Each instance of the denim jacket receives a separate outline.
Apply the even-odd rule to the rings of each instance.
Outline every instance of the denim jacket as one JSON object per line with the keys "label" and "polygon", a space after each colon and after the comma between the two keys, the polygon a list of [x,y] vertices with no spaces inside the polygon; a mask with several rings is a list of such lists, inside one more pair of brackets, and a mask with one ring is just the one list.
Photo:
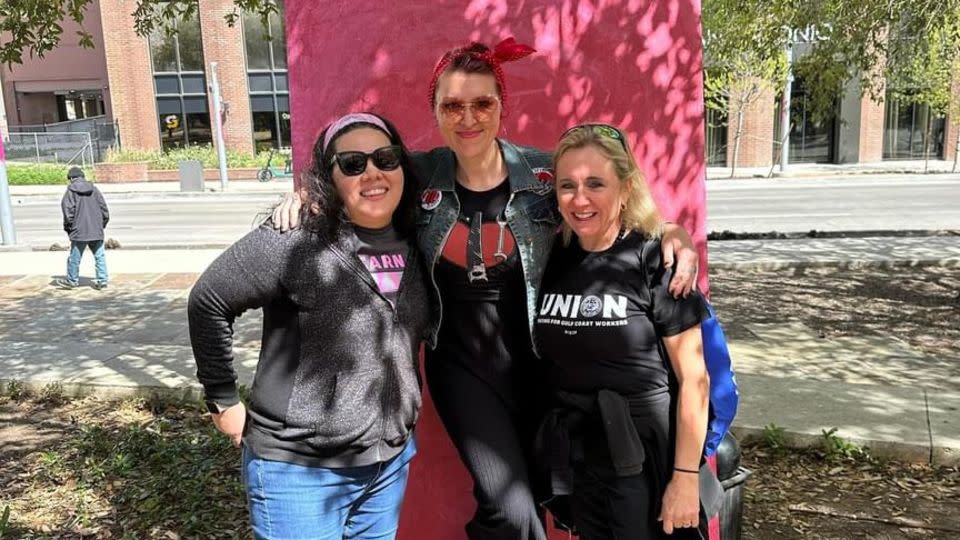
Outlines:
{"label": "denim jacket", "polygon": [[[526,287],[526,304],[528,315],[528,327],[533,341],[533,325],[538,294],[544,269],[560,223],[554,191],[551,155],[537,149],[517,146],[503,139],[497,139],[508,171],[511,193],[505,212],[507,223],[516,240]],[[445,243],[459,215],[460,205],[455,192],[456,158],[449,148],[441,147],[426,153],[416,155],[414,159],[422,179],[425,183],[417,218],[418,228],[418,245],[424,257],[435,296],[440,297],[435,275],[435,268]],[[437,319],[442,320],[442,301],[441,303]],[[436,334],[430,341],[436,343]]]}

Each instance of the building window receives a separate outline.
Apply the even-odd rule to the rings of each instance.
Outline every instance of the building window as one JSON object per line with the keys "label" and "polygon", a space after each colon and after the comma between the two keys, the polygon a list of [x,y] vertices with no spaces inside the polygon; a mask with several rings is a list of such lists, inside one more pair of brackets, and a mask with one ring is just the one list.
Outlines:
{"label": "building window", "polygon": [[882,159],[924,159],[925,146],[927,146],[927,133],[930,133],[929,144],[926,149],[930,158],[939,159],[943,157],[945,126],[944,116],[936,117],[931,114],[928,106],[909,103],[903,103],[888,91],[886,98],[885,107],[883,148]]}
{"label": "building window", "polygon": [[[839,99],[836,100],[833,113],[827,118],[815,120],[811,113],[807,93],[802,80],[798,77],[794,81],[791,92],[790,111],[790,127],[788,153],[788,163],[834,163],[837,138]],[[775,109],[774,126],[774,141],[779,140],[782,101],[778,99]],[[778,155],[775,142],[773,148],[774,155]]]}
{"label": "building window", "polygon": [[193,145],[212,145],[211,119],[208,107],[199,17],[195,14],[189,19],[177,20],[164,23],[153,32],[149,38],[154,76],[161,146],[165,150]]}
{"label": "building window", "polygon": [[243,25],[248,77],[248,90],[250,94],[254,144],[257,151],[290,146],[290,115],[284,26],[283,25],[283,3],[279,2],[279,13],[271,14],[266,26],[257,14],[246,13],[243,18]]}
{"label": "building window", "polygon": [[706,110],[706,162],[707,166],[713,166],[724,167],[727,163],[727,155],[728,117],[726,111],[708,108]]}

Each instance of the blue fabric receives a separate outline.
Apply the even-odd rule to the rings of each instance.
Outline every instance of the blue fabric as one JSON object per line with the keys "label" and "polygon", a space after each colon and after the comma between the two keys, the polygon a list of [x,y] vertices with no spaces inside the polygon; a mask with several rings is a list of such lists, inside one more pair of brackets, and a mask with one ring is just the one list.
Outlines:
{"label": "blue fabric", "polygon": [[96,280],[105,285],[108,281],[108,276],[106,267],[104,241],[100,240],[92,241],[71,241],[71,248],[67,263],[67,280],[73,284],[77,284],[79,280],[79,267],[84,250],[88,247],[93,253],[95,261],[95,270]]}
{"label": "blue fabric", "polygon": [[713,456],[723,437],[732,424],[737,412],[739,397],[738,387],[732,367],[731,359],[725,335],[716,316],[713,306],[708,304],[710,317],[701,323],[704,357],[710,381],[710,413],[705,445],[705,457]]}
{"label": "blue fabric", "polygon": [[243,476],[253,532],[256,540],[341,540],[346,538],[362,540],[394,539],[397,532],[400,512],[407,481],[410,461],[416,453],[415,441],[412,437],[402,452],[390,460],[365,466],[344,468],[309,467],[285,462],[260,459],[245,447],[243,451]]}

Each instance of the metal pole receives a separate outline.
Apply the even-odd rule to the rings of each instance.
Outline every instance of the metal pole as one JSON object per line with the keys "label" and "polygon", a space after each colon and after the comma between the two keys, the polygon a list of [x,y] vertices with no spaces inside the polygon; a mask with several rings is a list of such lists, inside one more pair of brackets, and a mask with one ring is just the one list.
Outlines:
{"label": "metal pole", "polygon": [[4,140],[4,134],[8,132],[4,102],[3,89],[2,81],[0,81],[0,241],[4,245],[12,245],[16,244],[16,234],[13,222],[11,197],[10,197],[6,165],[5,159]]}
{"label": "metal pole", "polygon": [[790,107],[793,77],[792,72],[792,47],[791,40],[788,39],[785,51],[787,64],[787,75],[781,101],[780,132],[781,151],[780,160],[780,172],[785,171],[789,161],[789,144],[790,122]]}
{"label": "metal pole", "polygon": [[38,134],[34,133],[35,144],[36,154],[36,158],[38,165],[40,162],[40,152],[38,138]]}
{"label": "metal pole", "polygon": [[217,62],[211,62],[210,66],[211,76],[211,90],[213,95],[215,124],[216,130],[216,139],[219,167],[219,173],[221,189],[223,192],[228,188],[227,165],[225,146],[223,133],[222,110],[222,104],[217,73]]}
{"label": "metal pole", "polygon": [[0,135],[0,233],[2,233],[2,241],[3,245],[12,245],[16,244],[16,234],[13,222],[12,207],[7,174],[5,159],[4,147],[2,135]]}

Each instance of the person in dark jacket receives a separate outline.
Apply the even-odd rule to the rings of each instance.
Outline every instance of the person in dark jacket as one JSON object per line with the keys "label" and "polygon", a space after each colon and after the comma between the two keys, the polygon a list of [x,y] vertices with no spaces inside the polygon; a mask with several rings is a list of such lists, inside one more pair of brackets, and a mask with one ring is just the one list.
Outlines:
{"label": "person in dark jacket", "polygon": [[96,278],[92,285],[96,289],[105,289],[108,283],[104,242],[104,230],[109,220],[109,211],[102,193],[90,182],[85,179],[84,172],[78,167],[70,167],[67,177],[70,183],[61,201],[64,231],[69,235],[71,247],[67,262],[67,277],[56,280],[59,286],[65,288],[73,288],[79,285],[79,267],[84,250],[88,248],[94,253]]}
{"label": "person in dark jacket", "polygon": [[[422,404],[417,364],[421,344],[435,333],[427,271],[414,242],[415,179],[408,155],[394,126],[377,115],[362,113],[345,115],[321,133],[314,149],[303,228],[285,235],[266,223],[231,246],[204,272],[190,293],[188,308],[190,337],[208,409],[217,428],[243,448],[243,474],[254,535],[258,539],[389,539],[395,536],[410,463],[416,451],[413,430]],[[233,365],[233,322],[245,310],[263,308],[263,327],[259,360],[248,405],[240,402]]]}

